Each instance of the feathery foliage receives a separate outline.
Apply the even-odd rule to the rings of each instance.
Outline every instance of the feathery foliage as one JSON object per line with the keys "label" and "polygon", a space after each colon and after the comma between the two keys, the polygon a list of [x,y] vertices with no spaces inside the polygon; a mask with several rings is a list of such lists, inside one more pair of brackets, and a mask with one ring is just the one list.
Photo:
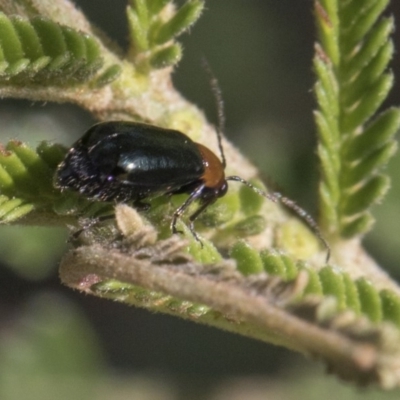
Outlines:
{"label": "feathery foliage", "polygon": [[270,275],[277,276],[286,281],[294,281],[301,270],[308,274],[308,282],[302,293],[298,293],[296,301],[300,302],[309,295],[325,296],[333,296],[337,302],[336,312],[341,312],[345,310],[351,310],[357,315],[363,315],[369,318],[372,322],[389,321],[400,327],[400,297],[391,290],[384,289],[380,291],[374,288],[371,282],[364,278],[352,279],[348,273],[339,271],[328,265],[317,271],[302,261],[295,262],[290,256],[274,251],[266,250],[259,252],[244,242],[239,242],[231,249],[230,256],[236,260],[238,269],[245,275],[266,272]]}
{"label": "feathery foliage", "polygon": [[51,146],[50,157],[48,157],[50,148],[46,143],[42,143],[36,152],[20,142],[14,141],[10,141],[6,147],[2,147],[0,153],[0,178],[1,204],[0,208],[1,222],[5,223],[22,217],[36,208],[46,208],[51,209],[54,201],[59,195],[53,187],[52,181],[54,169],[64,153],[58,145]]}
{"label": "feathery foliage", "polygon": [[392,108],[376,114],[392,86],[394,76],[386,70],[393,53],[393,44],[390,38],[394,23],[392,18],[380,16],[387,6],[389,0],[368,0],[361,2],[357,0],[340,1],[336,0],[322,0],[315,3],[315,11],[319,29],[320,43],[316,45],[316,52],[314,66],[318,79],[315,88],[318,105],[315,115],[320,142],[318,148],[318,152],[322,167],[322,181],[320,185],[320,200],[323,229],[332,236],[353,237],[369,230],[373,221],[370,211],[370,207],[380,201],[389,187],[389,178],[381,171],[396,150],[397,145],[393,138],[400,125],[400,109]]}
{"label": "feathery foliage", "polygon": [[178,63],[182,55],[182,49],[180,44],[176,42],[176,38],[187,30],[199,17],[204,7],[204,2],[199,0],[191,0],[186,2],[179,9],[173,10],[175,8],[169,0],[130,0],[131,5],[127,9],[131,43],[130,48],[130,56],[137,68],[143,72],[156,68],[164,68]]}
{"label": "feathery foliage", "polygon": [[47,83],[53,85],[69,85],[89,80],[103,65],[100,49],[95,39],[88,35],[77,31],[67,26],[63,26],[43,17],[36,17],[30,20],[15,16],[10,17],[0,12],[0,82],[22,85],[42,84]]}

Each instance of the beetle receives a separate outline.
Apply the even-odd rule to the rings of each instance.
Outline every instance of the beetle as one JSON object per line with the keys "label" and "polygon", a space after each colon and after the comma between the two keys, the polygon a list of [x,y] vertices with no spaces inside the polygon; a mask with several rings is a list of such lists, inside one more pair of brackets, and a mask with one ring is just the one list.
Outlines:
{"label": "beetle", "polygon": [[88,199],[121,203],[129,202],[139,209],[146,209],[150,206],[142,201],[148,198],[166,194],[170,195],[184,193],[189,193],[188,199],[172,214],[171,227],[172,234],[179,233],[176,227],[178,220],[194,201],[198,200],[200,204],[196,211],[189,216],[189,229],[197,241],[201,241],[194,228],[194,221],[205,209],[227,193],[229,181],[237,181],[247,186],[260,195],[274,202],[279,202],[291,209],[306,222],[327,249],[327,261],[330,255],[330,248],[320,231],[317,224],[310,215],[293,201],[278,192],[267,194],[239,176],[225,176],[226,161],[222,144],[222,135],[224,124],[223,102],[218,83],[207,65],[204,66],[211,77],[211,84],[218,110],[218,120],[217,139],[221,160],[208,147],[193,141],[186,135],[178,131],[138,122],[116,121],[101,122],[91,127],[71,148],[57,169],[54,180],[55,186],[61,190],[70,189],[77,191]]}
{"label": "beetle", "polygon": [[279,193],[265,193],[247,181],[238,176],[225,176],[226,163],[221,142],[221,137],[218,133],[218,141],[221,153],[221,161],[208,147],[193,141],[186,135],[178,131],[142,123],[121,121],[106,121],[92,126],[71,148],[57,169],[55,177],[55,186],[61,190],[70,189],[77,191],[88,199],[121,203],[129,202],[140,209],[147,209],[148,205],[142,200],[165,194],[189,193],[189,197],[173,214],[171,224],[172,233],[178,233],[176,226],[178,220],[194,201],[199,200],[201,205],[189,218],[189,228],[196,240],[201,242],[194,228],[194,221],[204,210],[219,198],[225,195],[228,189],[228,181],[237,181],[249,187],[260,195],[274,202],[280,202],[297,213],[313,230],[328,250],[329,259],[329,247],[311,216],[293,201]]}
{"label": "beetle", "polygon": [[177,233],[176,224],[178,219],[191,203],[200,198],[202,204],[190,218],[191,223],[190,228],[195,238],[199,240],[192,223],[201,212],[227,192],[227,184],[224,172],[225,166],[211,150],[201,144],[193,142],[189,137],[178,131],[142,123],[121,121],[109,121],[95,124],[71,148],[57,170],[55,180],[55,186],[61,189],[73,189],[89,199],[104,201],[130,202],[139,209],[145,209],[149,206],[142,200],[164,194],[190,193],[189,197],[174,213],[171,225],[173,233]]}

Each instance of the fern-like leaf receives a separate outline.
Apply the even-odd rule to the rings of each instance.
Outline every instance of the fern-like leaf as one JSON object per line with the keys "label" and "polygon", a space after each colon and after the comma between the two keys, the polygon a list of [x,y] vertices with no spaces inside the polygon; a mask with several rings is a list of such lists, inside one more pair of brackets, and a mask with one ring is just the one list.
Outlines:
{"label": "fern-like leaf", "polygon": [[69,85],[89,80],[103,65],[100,49],[95,39],[89,35],[75,30],[69,27],[61,25],[42,17],[37,17],[29,20],[16,16],[8,16],[0,12],[0,82],[16,85],[31,85],[35,83],[57,85]]}
{"label": "fern-like leaf", "polygon": [[26,203],[23,199],[17,198],[10,198],[6,196],[0,195],[0,223],[10,223],[23,217],[28,214],[34,209],[34,205],[31,203]]}
{"label": "fern-like leaf", "polygon": [[337,302],[337,314],[348,309],[360,316],[363,315],[373,322],[389,321],[400,327],[400,299],[398,295],[389,289],[378,290],[372,285],[369,280],[363,277],[353,280],[348,273],[339,271],[330,266],[326,266],[317,271],[301,261],[297,262],[287,255],[274,251],[265,250],[260,253],[244,242],[238,242],[233,248],[230,255],[236,260],[238,269],[245,275],[266,272],[270,275],[277,276],[286,281],[294,281],[302,270],[308,274],[308,282],[303,292],[297,294],[297,301],[301,302],[310,295],[327,296],[334,296]]}
{"label": "fern-like leaf", "polygon": [[389,37],[393,30],[393,19],[380,16],[387,6],[388,0],[368,0],[361,2],[357,0],[340,1],[336,0],[316,0],[316,14],[319,27],[320,44],[317,45],[314,66],[318,79],[315,90],[319,108],[315,114],[320,140],[318,151],[322,167],[322,181],[320,185],[320,196],[322,223],[325,230],[334,236],[351,237],[364,233],[370,228],[373,221],[370,211],[370,207],[380,201],[390,185],[389,178],[381,172],[398,147],[393,138],[400,126],[400,109],[394,108],[376,114],[392,86],[393,78],[387,67],[393,53],[393,45]]}
{"label": "fern-like leaf", "polygon": [[0,222],[5,223],[13,221],[24,216],[34,210],[51,210],[53,204],[60,196],[58,192],[53,188],[53,176],[55,167],[60,161],[65,151],[61,146],[57,145],[50,146],[44,142],[35,151],[22,143],[17,141],[11,141],[4,147],[0,147],[0,189],[1,195],[0,218]]}
{"label": "fern-like leaf", "polygon": [[[399,385],[400,377],[396,367],[400,352],[398,327],[400,323],[400,300],[398,294],[388,289],[379,291],[364,277],[354,281],[349,275],[327,266],[318,272],[304,263],[295,262],[288,256],[275,252],[259,252],[241,241],[230,253],[237,261],[241,273],[230,263],[217,258],[212,264],[196,262],[186,254],[186,245],[176,238],[158,241],[154,228],[140,222],[141,218],[126,215],[127,206],[117,206],[118,226],[127,239],[122,246],[106,242],[80,247],[71,251],[63,261],[60,270],[61,279],[70,286],[90,294],[185,318],[309,353],[326,361],[331,370],[346,378],[362,383],[377,382],[384,388],[392,388]],[[249,270],[249,262],[257,268]],[[133,227],[129,226],[134,219]]]}
{"label": "fern-like leaf", "polygon": [[181,45],[174,40],[189,28],[199,17],[204,7],[204,2],[200,0],[191,0],[186,2],[183,6],[175,10],[172,0],[131,0],[131,4],[127,9],[127,15],[129,24],[131,44],[130,49],[131,57],[135,63],[137,68],[143,71],[149,71],[149,68],[164,68],[176,64],[180,60],[182,53]]}

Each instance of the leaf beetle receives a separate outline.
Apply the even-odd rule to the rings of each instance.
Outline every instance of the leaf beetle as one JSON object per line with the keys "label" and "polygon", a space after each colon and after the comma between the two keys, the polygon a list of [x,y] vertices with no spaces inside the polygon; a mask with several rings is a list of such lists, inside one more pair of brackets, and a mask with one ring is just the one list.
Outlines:
{"label": "leaf beetle", "polygon": [[[200,199],[203,205],[189,218],[192,222],[209,205],[227,192],[227,184],[224,173],[224,165],[213,152],[203,145],[193,142],[189,137],[178,131],[141,123],[121,121],[109,121],[95,124],[74,144],[57,170],[55,180],[56,188],[77,190],[84,196],[90,199],[104,201],[129,202],[141,209],[148,207],[142,200],[164,194],[190,193],[189,199],[173,214],[172,229],[175,234],[177,220],[193,201]],[[193,234],[197,237],[193,229]]]}
{"label": "leaf beetle", "polygon": [[226,162],[222,144],[221,134],[224,124],[224,118],[222,96],[216,80],[212,75],[211,83],[218,110],[219,125],[217,131],[217,136],[221,159],[216,156],[209,148],[193,141],[186,135],[178,131],[137,122],[115,121],[101,122],[91,127],[71,148],[57,169],[54,180],[55,186],[61,190],[70,189],[77,191],[85,197],[94,200],[130,203],[140,209],[145,209],[149,206],[142,200],[166,194],[188,193],[190,197],[172,214],[171,227],[172,233],[178,233],[176,226],[178,220],[194,201],[199,200],[200,204],[196,211],[189,216],[189,229],[197,241],[201,242],[194,228],[194,222],[199,215],[219,198],[225,195],[228,189],[228,181],[237,181],[247,186],[260,195],[274,202],[279,202],[291,209],[306,222],[327,249],[327,261],[330,255],[330,248],[320,231],[317,224],[311,216],[293,201],[277,192],[267,194],[239,176],[225,176]]}

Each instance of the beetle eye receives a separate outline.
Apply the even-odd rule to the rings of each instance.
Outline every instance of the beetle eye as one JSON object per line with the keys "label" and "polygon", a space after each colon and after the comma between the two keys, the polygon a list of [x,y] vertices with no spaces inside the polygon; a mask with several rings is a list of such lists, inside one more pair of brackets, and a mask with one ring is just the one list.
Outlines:
{"label": "beetle eye", "polygon": [[227,193],[228,189],[228,185],[226,181],[221,185],[221,186],[218,191],[218,197],[222,197]]}

